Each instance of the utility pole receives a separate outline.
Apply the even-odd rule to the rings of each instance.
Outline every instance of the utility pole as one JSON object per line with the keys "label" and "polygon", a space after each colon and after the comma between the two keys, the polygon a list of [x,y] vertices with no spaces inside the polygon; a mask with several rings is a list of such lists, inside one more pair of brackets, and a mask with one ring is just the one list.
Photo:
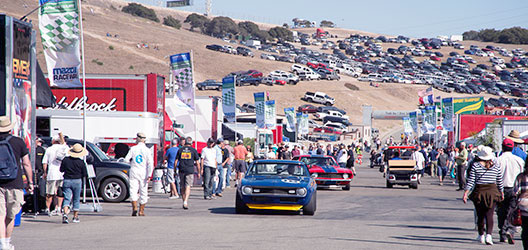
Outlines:
{"label": "utility pole", "polygon": [[206,0],[205,5],[206,5],[205,8],[205,16],[210,16],[211,14],[212,0]]}

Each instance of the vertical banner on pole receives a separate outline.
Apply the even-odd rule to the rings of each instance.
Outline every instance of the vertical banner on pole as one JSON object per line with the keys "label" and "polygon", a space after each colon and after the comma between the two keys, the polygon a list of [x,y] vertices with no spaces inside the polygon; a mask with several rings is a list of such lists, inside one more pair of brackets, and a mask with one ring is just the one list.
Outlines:
{"label": "vertical banner on pole", "polygon": [[270,129],[274,129],[276,126],[276,115],[275,100],[265,101],[265,124],[266,128]]}
{"label": "vertical banner on pole", "polygon": [[443,101],[442,102],[444,113],[443,122],[443,126],[446,131],[453,131],[454,127],[454,115],[453,103],[452,98],[445,98],[441,100]]}
{"label": "vertical banner on pole", "polygon": [[39,26],[46,64],[49,77],[50,85],[62,88],[82,87],[79,77],[79,73],[81,63],[80,50],[79,10],[77,0],[63,0],[59,1],[53,0],[39,0],[41,7],[39,11]]}
{"label": "vertical banner on pole", "polygon": [[194,89],[193,73],[191,57],[191,53],[187,52],[170,56],[170,62],[172,74],[174,77],[174,84],[178,86],[178,89],[176,95],[181,101],[194,110],[195,108],[194,100],[195,96]]}
{"label": "vertical banner on pole", "polygon": [[302,135],[307,135],[309,131],[308,120],[308,114],[302,114]]}
{"label": "vertical banner on pole", "polygon": [[284,111],[287,121],[286,131],[287,130],[289,132],[295,132],[296,125],[295,116],[295,112],[293,107],[288,107],[290,108],[285,108]]}
{"label": "vertical banner on pole", "polygon": [[225,118],[226,118],[228,122],[235,122],[236,108],[236,102],[235,81],[235,77],[227,77],[222,79],[222,106]]}
{"label": "vertical banner on pole", "polygon": [[435,132],[436,128],[435,123],[436,125],[435,116],[435,110],[436,110],[435,106],[426,106],[425,109],[424,117],[423,122],[424,131],[427,132]]}
{"label": "vertical banner on pole", "polygon": [[265,96],[264,92],[257,92],[259,93],[254,93],[254,98],[256,110],[256,124],[258,128],[265,128],[265,116],[264,118],[265,110]]}
{"label": "vertical banner on pole", "polygon": [[411,121],[409,117],[403,117],[403,123],[404,129],[404,133],[408,136],[412,135],[413,131],[413,129],[411,125]]}
{"label": "vertical banner on pole", "polygon": [[418,125],[417,112],[415,111],[409,113],[410,123],[411,127],[414,132],[414,133],[419,134],[419,129]]}
{"label": "vertical banner on pole", "polygon": [[297,132],[298,136],[303,135],[303,129],[302,125],[303,121],[302,122],[303,118],[303,113],[301,112],[297,112],[296,114],[297,128]]}

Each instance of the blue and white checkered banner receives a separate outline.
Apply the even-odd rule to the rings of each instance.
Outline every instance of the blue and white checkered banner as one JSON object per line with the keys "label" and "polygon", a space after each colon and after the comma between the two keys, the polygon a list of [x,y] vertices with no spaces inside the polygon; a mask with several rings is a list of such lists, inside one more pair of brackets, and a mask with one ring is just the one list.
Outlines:
{"label": "blue and white checkered banner", "polygon": [[287,120],[287,124],[286,129],[288,132],[295,132],[296,127],[295,112],[293,107],[288,107],[290,108],[284,108],[284,112]]}
{"label": "blue and white checkered banner", "polygon": [[276,126],[276,113],[275,100],[265,101],[265,111],[264,115],[265,119],[265,124],[266,128],[270,129],[274,129]]}
{"label": "blue and white checkered banner", "polygon": [[171,70],[173,74],[174,83],[178,88],[176,95],[181,101],[194,110],[195,106],[194,100],[195,96],[194,91],[194,83],[192,65],[191,57],[191,53],[187,52],[188,53],[183,53],[177,54],[170,56],[170,60]]}
{"label": "blue and white checkered banner", "polygon": [[234,76],[232,77],[227,77],[222,79],[222,105],[224,116],[227,120],[229,122],[236,122],[236,99],[235,82],[235,78]]}
{"label": "blue and white checkered banner", "polygon": [[256,124],[258,128],[265,128],[265,116],[264,118],[265,110],[265,93],[263,92],[257,92],[259,93],[254,93],[254,98],[256,110]]}

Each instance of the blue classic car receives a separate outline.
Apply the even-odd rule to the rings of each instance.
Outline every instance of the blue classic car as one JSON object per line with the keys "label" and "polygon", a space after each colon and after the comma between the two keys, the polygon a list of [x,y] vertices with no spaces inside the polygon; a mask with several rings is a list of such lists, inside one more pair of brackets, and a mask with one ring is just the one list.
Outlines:
{"label": "blue classic car", "polygon": [[297,161],[273,160],[257,160],[252,163],[237,189],[236,198],[236,213],[247,213],[250,209],[271,210],[302,211],[304,215],[314,215],[316,208],[316,183],[310,176],[308,169],[304,163]]}

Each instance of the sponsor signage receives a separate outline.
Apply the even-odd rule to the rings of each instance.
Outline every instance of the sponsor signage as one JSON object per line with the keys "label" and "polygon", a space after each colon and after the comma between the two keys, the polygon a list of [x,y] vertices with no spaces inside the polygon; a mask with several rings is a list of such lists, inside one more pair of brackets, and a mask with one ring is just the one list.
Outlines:
{"label": "sponsor signage", "polygon": [[468,98],[453,98],[453,103],[454,113],[457,114],[484,114],[484,98],[482,97],[472,97]]}

